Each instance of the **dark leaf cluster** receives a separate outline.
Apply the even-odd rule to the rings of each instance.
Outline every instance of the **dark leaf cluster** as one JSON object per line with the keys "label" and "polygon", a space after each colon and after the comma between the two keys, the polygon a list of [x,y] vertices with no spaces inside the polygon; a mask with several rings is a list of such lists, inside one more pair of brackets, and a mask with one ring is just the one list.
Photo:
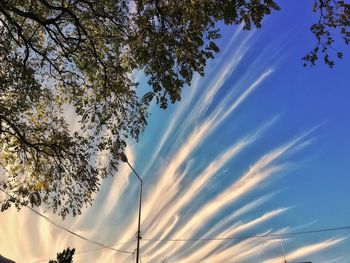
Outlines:
{"label": "dark leaf cluster", "polygon": [[[215,42],[221,35],[217,27],[217,21],[223,21],[227,24],[244,24],[245,29],[251,29],[252,25],[260,27],[264,16],[279,8],[274,1],[184,0],[180,1],[150,0],[129,1],[125,0],[0,0],[0,163],[2,175],[0,179],[1,186],[13,196],[2,203],[1,211],[5,210],[13,204],[18,208],[25,205],[36,206],[43,205],[63,216],[79,214],[83,206],[92,202],[93,194],[98,191],[100,180],[106,176],[115,174],[118,166],[117,152],[125,150],[127,138],[138,139],[147,124],[148,106],[154,99],[162,109],[180,100],[183,87],[190,84],[194,73],[204,74],[206,64],[219,50]],[[138,90],[138,84],[133,81],[132,75],[136,70],[143,71],[148,76],[149,90],[143,95]],[[73,128],[65,116],[68,109],[75,112],[77,122]]]}
{"label": "dark leaf cluster", "polygon": [[318,14],[318,21],[311,26],[311,30],[316,40],[316,46],[303,58],[304,66],[309,65],[314,66],[321,55],[325,64],[332,68],[334,65],[334,57],[340,59],[343,57],[343,53],[335,48],[335,40],[341,39],[347,46],[350,42],[350,3],[346,3],[345,1],[323,0],[318,0],[314,2],[313,11]]}
{"label": "dark leaf cluster", "polygon": [[59,253],[57,253],[57,257],[56,260],[51,260],[47,263],[72,263],[73,261],[73,257],[75,252],[75,248],[71,249],[68,247],[68,248]]}
{"label": "dark leaf cluster", "polygon": [[[178,1],[158,0],[0,0],[0,185],[13,196],[2,202],[1,211],[5,210],[13,204],[18,208],[24,205],[38,206],[43,204],[63,217],[70,213],[74,215],[79,214],[83,206],[92,203],[94,193],[98,192],[100,179],[117,172],[119,152],[125,150],[127,139],[132,138],[137,140],[147,125],[148,107],[154,101],[162,108],[167,108],[169,104],[180,101],[183,88],[190,85],[195,73],[203,75],[207,63],[219,50],[216,41],[220,36],[218,21],[230,25],[242,24],[245,30],[261,27],[264,17],[280,9],[275,0],[182,0]],[[324,55],[324,62],[332,67],[334,63],[327,51],[333,48],[333,31],[339,31],[345,43],[349,43],[350,6],[345,1],[317,0],[313,8],[319,15],[319,20],[311,29],[317,40],[317,46],[304,59],[306,63],[315,64],[320,52]],[[133,75],[137,70],[147,74],[149,87],[143,95],[134,80]],[[75,124],[68,121],[66,112],[75,113]],[[342,58],[342,52],[336,51],[337,57]]]}

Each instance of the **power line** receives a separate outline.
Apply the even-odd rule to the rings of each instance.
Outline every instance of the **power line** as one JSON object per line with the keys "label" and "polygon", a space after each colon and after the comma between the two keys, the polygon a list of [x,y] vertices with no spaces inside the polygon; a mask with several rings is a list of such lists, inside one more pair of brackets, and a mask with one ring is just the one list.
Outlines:
{"label": "power line", "polygon": [[234,240],[243,240],[253,238],[259,238],[276,237],[280,237],[293,236],[311,234],[326,232],[330,232],[344,230],[350,230],[350,226],[341,226],[343,227],[328,228],[324,228],[320,229],[310,230],[295,232],[289,232],[281,234],[267,234],[257,235],[259,234],[253,235],[242,236],[232,237],[225,237],[219,238],[221,237],[213,238],[199,238],[179,239],[151,239],[143,238],[144,241],[159,242],[181,242],[202,241],[213,241]]}
{"label": "power line", "polygon": [[[244,240],[254,238],[262,238],[275,237],[280,238],[282,237],[293,236],[311,234],[327,232],[331,232],[343,230],[350,230],[350,226],[340,226],[342,227],[329,228],[325,228],[310,230],[303,231],[291,232],[276,234],[270,234],[252,235],[233,237],[199,238],[177,239],[153,239],[143,238],[144,241],[155,242],[184,242],[205,241],[212,241],[235,240]],[[108,246],[96,241],[92,240],[80,235],[57,223],[47,217],[36,210],[26,205],[24,205],[36,214],[46,220],[50,223],[64,230],[69,233],[82,239],[89,242],[102,247],[102,248],[109,249],[114,251],[123,253],[134,254],[134,252],[116,249],[112,247]],[[91,252],[99,249],[95,249],[93,250],[89,250],[80,252],[75,254],[81,254]],[[13,197],[1,188],[0,190],[10,197]],[[133,241],[123,242],[128,243]],[[122,242],[118,244],[123,244]]]}
{"label": "power line", "polygon": [[[115,248],[108,246],[104,244],[85,237],[72,231],[69,229],[57,223],[41,213],[31,207],[27,205],[25,205],[25,206],[37,215],[42,218],[49,222],[51,224],[81,239],[94,244],[102,247],[103,248],[112,250],[118,252],[123,253],[132,254],[134,253],[129,251],[116,249]],[[5,189],[0,188],[0,190],[10,197],[13,198],[15,198],[4,190]]]}
{"label": "power line", "polygon": [[[104,249],[105,248],[102,247],[93,249],[85,250],[79,252],[75,252],[74,255],[74,256],[77,255],[89,253]],[[133,240],[129,241],[120,243],[113,244],[113,246],[125,244],[133,242],[135,242],[135,240]],[[46,262],[52,259],[41,259],[43,260],[38,260],[31,263],[34,263]],[[134,254],[134,253],[135,252],[131,253]]]}

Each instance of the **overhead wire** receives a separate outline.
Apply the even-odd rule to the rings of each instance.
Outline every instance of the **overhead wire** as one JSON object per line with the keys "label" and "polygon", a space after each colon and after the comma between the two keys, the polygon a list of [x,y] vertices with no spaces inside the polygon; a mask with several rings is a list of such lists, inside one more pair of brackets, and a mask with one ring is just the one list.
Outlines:
{"label": "overhead wire", "polygon": [[[49,222],[51,224],[75,236],[81,239],[91,243],[99,246],[103,248],[112,250],[116,252],[131,254],[134,252],[123,250],[117,249],[99,242],[85,237],[79,234],[78,234],[54,221],[41,213],[33,208],[27,205],[25,205],[25,206],[37,215],[42,218]],[[0,188],[0,190],[6,194],[8,196],[12,198],[14,198],[11,194],[7,193],[4,189]]]}
{"label": "overhead wire", "polygon": [[[143,238],[143,241],[154,242],[183,242],[206,241],[212,241],[235,240],[244,240],[254,238],[269,238],[273,237],[280,238],[290,236],[294,236],[311,234],[327,232],[331,232],[345,230],[350,230],[350,226],[340,226],[342,227],[327,228],[323,228],[311,230],[273,234],[274,233],[268,234],[239,236],[235,237],[224,237],[202,238],[190,238],[168,239],[161,239]],[[117,252],[130,254],[134,254],[134,252],[123,250],[117,249],[112,247],[85,237],[72,231],[65,227],[57,223],[41,213],[31,207],[26,205],[27,208],[50,223],[77,237],[86,241],[92,243],[101,247],[100,249],[109,249]],[[75,253],[78,254],[88,253],[99,249],[94,249]],[[10,197],[13,197],[1,188],[0,190]],[[134,242],[132,241],[124,242],[125,243]],[[123,244],[122,242],[118,244]]]}
{"label": "overhead wire", "polygon": [[[88,250],[84,250],[79,252],[75,252],[74,255],[77,255],[89,253],[97,251],[104,249],[103,247],[99,247],[99,248],[90,249]],[[134,242],[135,242],[135,240],[131,240],[131,241],[124,242],[113,244],[113,246],[115,246],[129,243]],[[40,260],[34,261],[31,263],[35,263],[46,262],[52,259],[42,259]],[[134,252],[131,253],[134,254]]]}
{"label": "overhead wire", "polygon": [[219,237],[207,238],[203,238],[173,239],[155,239],[143,238],[143,241],[158,242],[181,242],[202,241],[213,241],[234,240],[244,240],[252,238],[263,238],[274,237],[279,238],[289,236],[293,236],[311,234],[326,232],[330,232],[344,230],[350,230],[350,226],[341,226],[343,227],[327,228],[323,228],[319,229],[302,231],[294,232],[281,233],[277,234],[273,234],[249,235],[245,236],[229,237]]}
{"label": "overhead wire", "polygon": [[[343,230],[350,230],[350,226],[340,226],[342,227],[325,228],[310,230],[282,233],[275,234],[271,233],[272,234],[251,235],[234,237],[224,237],[202,238],[191,238],[185,239],[187,238],[173,239],[161,239],[141,238],[145,241],[162,242],[177,242],[200,241],[211,241],[234,240],[241,240],[253,238],[280,237],[302,235],[318,233],[327,232],[331,232]],[[118,250],[112,247],[107,246],[101,243],[84,237],[78,234],[55,222],[39,212],[31,207],[25,206],[28,208],[34,212],[34,213],[43,218],[52,224],[84,240],[95,244],[103,247],[104,248],[111,249],[119,252],[132,254],[134,252],[128,251]],[[0,190],[10,197],[13,197],[1,188]],[[132,241],[127,241],[130,242]]]}
{"label": "overhead wire", "polygon": [[[350,226],[342,226],[344,227],[326,228],[294,232],[281,233],[277,234],[268,234],[254,235],[235,237],[212,238],[200,238],[194,239],[196,238],[188,239],[151,239],[143,238],[144,241],[161,242],[177,242],[200,241],[211,241],[234,240],[242,240],[254,238],[263,238],[274,237],[278,238],[282,240],[282,237],[299,235],[303,235],[316,233],[329,232],[344,230],[350,230]],[[96,249],[88,250],[75,253],[76,255],[81,254],[87,253],[99,250],[104,248],[98,248]],[[131,241],[115,244],[116,245],[124,244],[132,242],[136,241],[135,240],[131,240]],[[283,245],[281,243],[284,260],[286,260],[285,257],[285,253]],[[42,261],[36,261],[32,263],[37,263],[45,261],[46,260],[40,260]],[[135,257],[135,251],[129,253],[134,255]]]}

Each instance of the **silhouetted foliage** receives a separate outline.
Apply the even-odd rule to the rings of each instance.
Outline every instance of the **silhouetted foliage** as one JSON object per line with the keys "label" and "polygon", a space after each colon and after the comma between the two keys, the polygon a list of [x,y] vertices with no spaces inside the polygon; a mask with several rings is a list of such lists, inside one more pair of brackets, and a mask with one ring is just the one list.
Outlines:
{"label": "silhouetted foliage", "polygon": [[0,263],[15,263],[15,262],[6,258],[1,255],[0,256]]}
{"label": "silhouetted foliage", "polygon": [[[343,52],[339,51],[334,48],[334,42],[340,38],[347,46],[350,42],[350,3],[345,3],[345,1],[323,0],[314,1],[313,11],[319,15],[319,20],[311,26],[311,30],[317,41],[315,48],[303,58],[305,67],[307,64],[314,65],[319,58],[319,54],[321,53],[323,57],[324,63],[332,68],[334,65],[334,61],[332,57],[337,56],[340,60],[343,56]],[[329,53],[329,49],[334,52],[333,56]]]}
{"label": "silhouetted foliage", "polygon": [[[167,1],[163,0],[79,0],[0,0],[0,167],[7,175],[0,178],[0,185],[13,196],[2,202],[1,211],[5,210],[13,204],[19,209],[24,205],[38,206],[42,204],[64,217],[69,213],[79,214],[84,205],[90,204],[102,178],[116,173],[118,162],[117,153],[126,149],[126,139],[130,137],[137,140],[147,124],[148,106],[153,100],[162,108],[167,108],[169,102],[174,103],[180,100],[183,87],[190,84],[194,73],[204,74],[206,64],[219,50],[215,41],[221,36],[216,22],[221,21],[229,25],[242,24],[245,30],[261,27],[264,16],[280,9],[275,0],[222,0],[218,1],[202,0]],[[303,59],[313,65],[318,57],[318,52],[325,53],[325,63],[334,66],[327,53],[334,40],[327,30],[331,28],[339,28],[344,40],[348,44],[349,6],[342,1],[317,0],[313,9],[320,14],[320,21],[311,28],[317,39],[317,47]],[[137,90],[138,84],[133,82],[132,73],[136,70],[142,70],[148,77],[149,90],[142,94]],[[74,109],[79,122],[73,131],[63,114],[66,108]]]}
{"label": "silhouetted foliage", "polygon": [[73,257],[75,252],[75,248],[71,249],[68,246],[68,248],[64,250],[60,253],[57,253],[57,257],[56,260],[51,260],[47,263],[69,263],[73,262]]}

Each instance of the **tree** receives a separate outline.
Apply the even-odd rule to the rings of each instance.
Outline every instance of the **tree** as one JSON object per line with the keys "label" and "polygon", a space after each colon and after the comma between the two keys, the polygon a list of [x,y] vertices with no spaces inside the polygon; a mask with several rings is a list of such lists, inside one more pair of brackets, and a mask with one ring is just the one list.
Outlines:
{"label": "tree", "polygon": [[[83,206],[92,202],[92,194],[98,191],[100,179],[117,172],[118,153],[124,150],[128,136],[137,140],[147,124],[147,108],[153,100],[162,108],[181,100],[181,91],[185,85],[190,85],[194,72],[203,75],[207,60],[220,50],[214,42],[221,36],[216,22],[221,21],[228,25],[243,24],[245,30],[261,27],[263,18],[279,8],[274,0],[223,0],[219,1],[205,0],[185,0],[181,1],[149,0],[130,1],[126,0],[0,0],[0,165],[5,174],[0,186],[11,194],[3,203],[1,209],[5,210],[13,204],[18,208],[25,205],[36,206],[43,204],[64,217],[69,213],[78,214]],[[348,42],[349,6],[342,1],[330,1],[320,0],[315,2],[315,11],[320,13],[319,25],[312,28],[321,50],[317,49],[305,57],[305,62],[315,63],[318,52],[326,53],[333,42],[323,42],[329,28],[340,28],[344,41]],[[136,70],[142,70],[148,77],[149,91],[142,95],[138,90],[138,84],[133,82],[132,73]],[[64,110],[68,107],[74,108],[81,127],[72,132],[64,116]]]}
{"label": "tree", "polygon": [[49,263],[69,263],[73,262],[73,257],[75,252],[75,248],[71,249],[68,246],[68,248],[64,250],[60,253],[57,253],[57,257],[56,260],[50,260]]}
{"label": "tree", "polygon": [[1,255],[0,256],[0,263],[15,263],[15,262],[6,258]]}
{"label": "tree", "polygon": [[314,1],[313,11],[318,14],[319,18],[317,22],[311,26],[311,30],[316,39],[316,45],[303,59],[305,67],[307,64],[314,66],[319,57],[319,53],[321,53],[326,64],[332,68],[334,65],[334,61],[329,53],[329,50],[334,51],[339,59],[343,58],[343,53],[334,48],[334,42],[339,38],[341,38],[347,46],[350,42],[350,4],[345,3],[344,1],[324,0]]}

